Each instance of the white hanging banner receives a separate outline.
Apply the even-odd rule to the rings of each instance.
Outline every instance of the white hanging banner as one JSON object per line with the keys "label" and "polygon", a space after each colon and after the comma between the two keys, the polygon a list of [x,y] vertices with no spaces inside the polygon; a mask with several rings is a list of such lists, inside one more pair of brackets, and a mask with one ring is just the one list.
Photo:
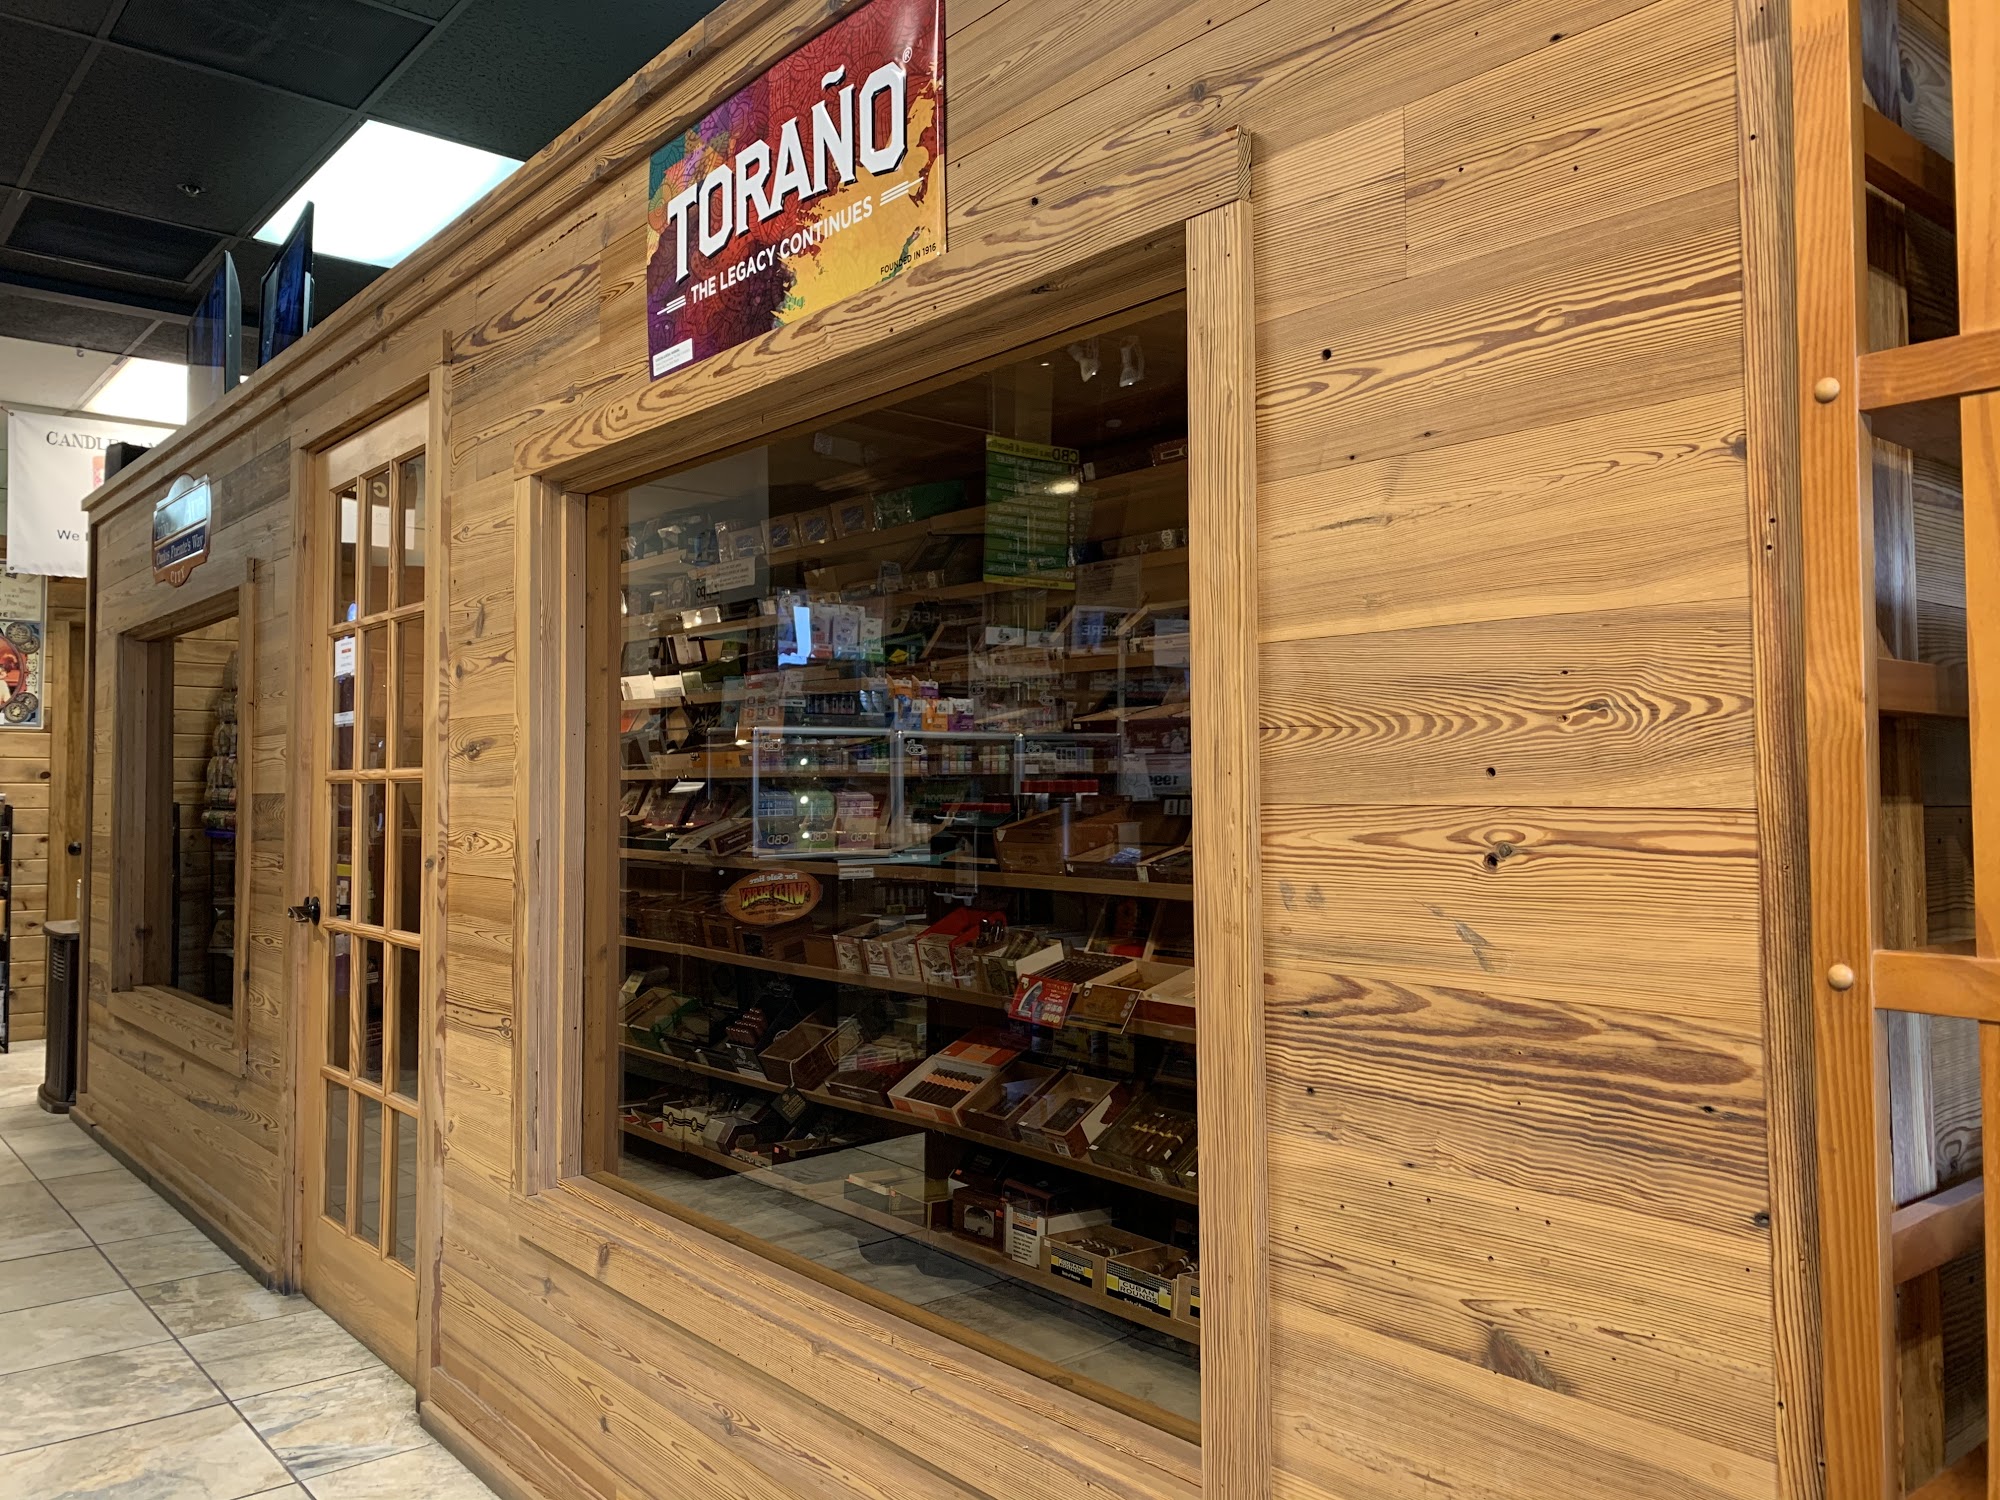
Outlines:
{"label": "white hanging banner", "polygon": [[145,424],[10,411],[8,417],[7,522],[7,568],[17,573],[83,577],[87,571],[87,525],[81,502],[105,480],[105,448],[117,440],[149,446],[159,443],[175,429]]}

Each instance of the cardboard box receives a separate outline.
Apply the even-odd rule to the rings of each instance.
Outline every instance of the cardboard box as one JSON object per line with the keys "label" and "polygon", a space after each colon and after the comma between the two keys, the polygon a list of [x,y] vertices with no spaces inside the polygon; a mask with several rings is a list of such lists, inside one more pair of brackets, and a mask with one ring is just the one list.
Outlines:
{"label": "cardboard box", "polygon": [[983,1039],[976,1033],[959,1040],[923,1061],[889,1091],[890,1106],[916,1117],[947,1124],[958,1124],[967,1102],[979,1088],[1018,1056],[1016,1048]]}
{"label": "cardboard box", "polygon": [[1159,1242],[1105,1225],[1047,1234],[1042,1241],[1041,1270],[1102,1295],[1108,1263],[1113,1258],[1146,1249],[1165,1249]]}
{"label": "cardboard box", "polygon": [[1006,1234],[1006,1204],[998,1195],[967,1188],[954,1193],[951,1199],[953,1233],[997,1251],[1002,1248]]}
{"label": "cardboard box", "polygon": [[807,1020],[779,1035],[757,1058],[769,1081],[800,1090],[814,1090],[836,1070],[840,1058],[855,1045],[857,1038],[852,1023],[828,1024],[821,1020]]}
{"label": "cardboard box", "polygon": [[1004,1139],[1014,1139],[1016,1123],[1034,1101],[1061,1076],[1058,1070],[1017,1058],[994,1075],[966,1101],[960,1123],[966,1128]]}
{"label": "cardboard box", "polygon": [[1016,983],[1006,1011],[1015,1019],[1046,1027],[1063,1027],[1077,996],[1086,985],[1124,966],[1125,961],[1107,955],[1075,954],[1064,957],[1058,947],[1021,961],[1016,967]]}
{"label": "cardboard box", "polygon": [[864,972],[874,978],[906,978],[914,983],[921,978],[915,947],[916,939],[928,925],[920,921],[900,924],[885,924],[861,940]]}
{"label": "cardboard box", "polygon": [[1136,824],[1122,807],[1082,816],[1066,805],[999,828],[993,833],[995,854],[1003,871],[1063,875],[1068,860],[1086,851],[1135,836]]}
{"label": "cardboard box", "polygon": [[1147,1089],[1125,1109],[1112,1127],[1094,1139],[1089,1152],[1091,1159],[1110,1169],[1173,1186],[1182,1186],[1182,1172],[1192,1169],[1192,1152],[1196,1142],[1197,1124],[1192,1093],[1156,1086]]}
{"label": "cardboard box", "polygon": [[839,947],[836,936],[831,932],[812,932],[804,935],[803,942],[806,964],[823,969],[836,969],[840,967]]}
{"label": "cardboard box", "polygon": [[916,945],[921,977],[924,982],[942,986],[967,987],[974,970],[971,953],[984,935],[1005,927],[1006,919],[1003,912],[962,908],[952,912],[929,927],[918,937]]}
{"label": "cardboard box", "polygon": [[1067,952],[1061,942],[1052,942],[1037,932],[1015,929],[998,942],[980,947],[972,956],[978,964],[978,986],[992,994],[1012,996],[1020,964],[1026,960],[1038,958],[1050,963]]}
{"label": "cardboard box", "polygon": [[1122,1035],[1140,1008],[1164,986],[1170,994],[1179,994],[1184,987],[1191,997],[1192,969],[1142,960],[1132,960],[1085,985],[1070,1006],[1067,1024]]}
{"label": "cardboard box", "polygon": [[841,972],[858,975],[868,973],[865,945],[868,940],[902,924],[893,919],[869,918],[835,935],[836,966]]}
{"label": "cardboard box", "polygon": [[1066,1073],[1030,1104],[1016,1123],[1016,1137],[1025,1145],[1072,1159],[1084,1159],[1089,1153],[1091,1144],[1109,1128],[1126,1106],[1129,1096],[1124,1084],[1075,1073]]}
{"label": "cardboard box", "polygon": [[1156,1247],[1126,1253],[1110,1258],[1105,1267],[1104,1290],[1109,1299],[1141,1308],[1164,1321],[1171,1321],[1177,1305],[1177,1281],[1190,1262],[1184,1252],[1166,1247]]}
{"label": "cardboard box", "polygon": [[1010,1258],[1025,1265],[1039,1267],[1043,1264],[1043,1241],[1049,1236],[1109,1224],[1112,1216],[1109,1210],[1093,1209],[1057,1213],[1009,1200],[1007,1208],[1005,1249]]}
{"label": "cardboard box", "polygon": [[1176,1300],[1175,1321],[1198,1330],[1200,1325],[1200,1280],[1198,1266],[1195,1271],[1183,1274],[1176,1279]]}

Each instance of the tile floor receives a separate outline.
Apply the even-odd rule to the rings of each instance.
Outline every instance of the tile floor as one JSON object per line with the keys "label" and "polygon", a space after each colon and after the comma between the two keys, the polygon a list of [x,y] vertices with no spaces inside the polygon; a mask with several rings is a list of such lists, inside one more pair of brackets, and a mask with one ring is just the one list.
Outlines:
{"label": "tile floor", "polygon": [[410,1388],[306,1299],[271,1294],[65,1117],[44,1113],[34,1100],[43,1065],[39,1042],[0,1056],[0,1500],[487,1500],[491,1492],[419,1427]]}

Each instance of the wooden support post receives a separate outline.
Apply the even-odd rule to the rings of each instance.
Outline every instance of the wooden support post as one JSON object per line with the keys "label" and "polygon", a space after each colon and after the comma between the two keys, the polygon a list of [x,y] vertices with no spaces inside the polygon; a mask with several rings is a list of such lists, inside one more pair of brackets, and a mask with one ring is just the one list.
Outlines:
{"label": "wooden support post", "polygon": [[1825,1451],[1828,1500],[1891,1500],[1900,1490],[1893,1426],[1893,1290],[1889,1281],[1889,1183],[1882,1031],[1872,1008],[1868,956],[1878,947],[1873,882],[1877,821],[1872,463],[1854,392],[1867,311],[1859,9],[1856,0],[1796,0],[1792,7],[1799,298],[1801,450],[1813,978],[1818,1069],[1822,1293],[1825,1312]]}

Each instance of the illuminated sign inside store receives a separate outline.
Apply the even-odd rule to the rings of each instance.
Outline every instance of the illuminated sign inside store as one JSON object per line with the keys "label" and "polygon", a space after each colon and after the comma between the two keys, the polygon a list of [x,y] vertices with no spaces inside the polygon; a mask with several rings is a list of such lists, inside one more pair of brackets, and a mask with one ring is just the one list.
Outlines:
{"label": "illuminated sign inside store", "polygon": [[772,68],[653,156],[650,169],[647,282],[651,374],[656,378],[769,332],[892,278],[944,249],[941,0],[874,0]]}

